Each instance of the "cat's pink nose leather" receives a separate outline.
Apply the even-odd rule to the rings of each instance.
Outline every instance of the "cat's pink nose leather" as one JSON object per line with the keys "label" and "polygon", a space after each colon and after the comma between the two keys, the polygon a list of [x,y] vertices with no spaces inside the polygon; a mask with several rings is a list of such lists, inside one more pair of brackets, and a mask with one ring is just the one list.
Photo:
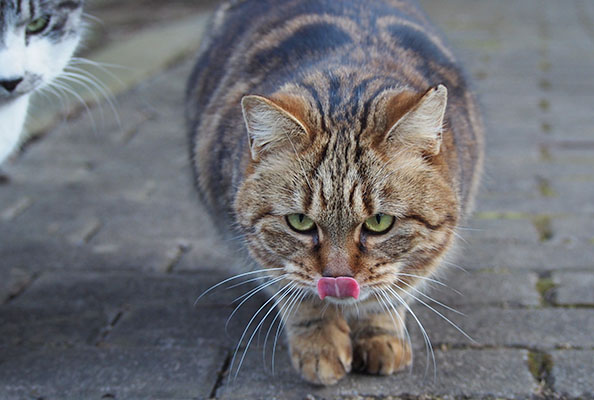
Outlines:
{"label": "cat's pink nose leather", "polygon": [[339,277],[335,278],[327,277],[322,277],[317,283],[318,294],[321,300],[328,296],[339,298],[344,298],[351,297],[358,299],[360,291],[359,285],[355,279],[348,277]]}

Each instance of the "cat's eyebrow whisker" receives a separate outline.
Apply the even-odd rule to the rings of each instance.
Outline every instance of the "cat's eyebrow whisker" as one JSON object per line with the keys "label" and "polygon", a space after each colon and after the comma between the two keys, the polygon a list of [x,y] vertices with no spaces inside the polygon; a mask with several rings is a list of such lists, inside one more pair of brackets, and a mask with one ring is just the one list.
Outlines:
{"label": "cat's eyebrow whisker", "polygon": [[[403,280],[396,278],[399,282],[405,285],[422,296],[431,301],[447,309],[448,310],[463,316],[465,316],[465,314],[439,301],[426,294],[409,284]],[[415,296],[409,293],[407,294],[416,299],[416,297]]]}
{"label": "cat's eyebrow whisker", "polygon": [[424,338],[427,353],[427,363],[425,371],[425,375],[427,373],[429,366],[429,352],[433,362],[434,376],[434,380],[438,379],[437,378],[437,368],[435,356],[431,341],[423,325],[416,315],[410,307],[402,297],[395,291],[390,287],[386,287],[385,289],[394,296],[395,299],[406,308],[406,309],[413,317],[419,327]]}
{"label": "cat's eyebrow whisker", "polygon": [[[453,322],[437,310],[419,298],[409,293],[408,294],[408,295],[428,308],[439,316],[447,322],[473,343],[476,344],[477,342],[464,331]],[[452,309],[454,311],[461,315],[463,315],[463,314],[457,311]],[[389,289],[393,291],[392,287]],[[394,293],[396,293],[395,290]]]}
{"label": "cat's eyebrow whisker", "polygon": [[194,301],[194,307],[200,299],[213,290],[218,287],[228,282],[248,275],[260,273],[265,272],[282,270],[284,268],[280,267],[281,268],[269,268],[256,270],[243,273],[235,275],[220,282],[212,286],[207,289]]}
{"label": "cat's eyebrow whisker", "polygon": [[[229,367],[229,371],[232,372],[238,352],[245,337],[250,327],[253,322],[264,308],[273,301],[276,302],[275,298],[284,292],[292,285],[296,285],[296,283],[289,282],[268,299],[253,315],[247,324],[238,342],[236,347]],[[237,370],[233,379],[235,380],[237,378],[241,364],[247,351],[249,347],[249,343],[245,350],[239,366]],[[253,337],[252,335],[250,342]],[[254,333],[258,330],[256,329]],[[229,377],[232,375],[230,373]]]}

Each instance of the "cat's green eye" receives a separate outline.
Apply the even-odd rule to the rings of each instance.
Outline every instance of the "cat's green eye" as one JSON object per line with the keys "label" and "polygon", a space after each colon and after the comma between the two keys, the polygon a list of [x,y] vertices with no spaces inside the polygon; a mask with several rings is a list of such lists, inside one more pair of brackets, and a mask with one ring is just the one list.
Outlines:
{"label": "cat's green eye", "polygon": [[45,30],[45,29],[48,25],[51,18],[47,15],[36,19],[30,22],[26,27],[26,33],[31,35],[40,33]]}
{"label": "cat's green eye", "polygon": [[366,230],[376,234],[381,234],[387,232],[391,227],[394,221],[394,217],[389,215],[379,213],[367,219],[364,223],[364,227]]}
{"label": "cat's green eye", "polygon": [[296,214],[291,214],[286,217],[288,225],[295,230],[299,232],[309,232],[315,228],[315,224],[313,220],[304,214],[294,213]]}

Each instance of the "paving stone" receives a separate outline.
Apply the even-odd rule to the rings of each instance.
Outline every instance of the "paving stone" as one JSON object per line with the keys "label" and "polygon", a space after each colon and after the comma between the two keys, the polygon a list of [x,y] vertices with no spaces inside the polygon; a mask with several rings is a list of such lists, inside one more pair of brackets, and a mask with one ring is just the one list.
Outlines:
{"label": "paving stone", "polygon": [[594,380],[591,379],[594,375],[594,351],[590,350],[579,351],[567,350],[555,351],[551,353],[553,362],[552,374],[554,379],[554,387],[556,392],[575,398],[594,398]]}
{"label": "paving stone", "polygon": [[33,274],[21,268],[4,268],[2,274],[3,274],[2,281],[0,281],[0,305],[10,298],[20,293],[33,279]]}
{"label": "paving stone", "polygon": [[530,218],[511,219],[497,218],[499,215],[492,215],[493,218],[485,218],[490,216],[483,212],[482,215],[477,215],[467,223],[460,227],[458,232],[461,238],[458,242],[460,247],[460,251],[464,251],[485,241],[493,240],[511,242],[517,243],[522,242],[526,242],[534,244],[539,243],[539,236]]}
{"label": "paving stone", "polygon": [[12,348],[0,363],[0,397],[7,399],[28,399],[35,398],[72,400],[109,398],[126,399],[185,399],[208,398],[216,380],[217,373],[224,360],[224,353],[219,349],[205,344],[200,351],[189,351],[175,349],[143,348],[101,348],[89,347],[65,349],[46,349],[34,351],[23,348]]}
{"label": "paving stone", "polygon": [[260,353],[255,351],[249,353],[235,381],[231,380],[228,386],[223,386],[217,393],[217,399],[303,399],[307,398],[322,399],[341,399],[394,396],[437,396],[449,398],[468,397],[482,397],[529,398],[536,385],[526,366],[527,352],[520,350],[454,350],[446,352],[436,351],[437,380],[433,380],[433,366],[426,370],[423,357],[417,358],[412,373],[407,370],[388,377],[381,377],[357,374],[351,374],[335,386],[320,388],[304,383],[290,365],[286,349],[282,348],[277,353],[275,376],[263,365]]}
{"label": "paving stone", "polygon": [[[448,286],[446,287],[435,284],[431,285],[431,289],[427,291],[428,295],[445,304],[452,307],[470,305],[478,306],[491,305],[498,305],[506,307],[513,306],[538,306],[540,302],[540,296],[536,289],[537,274],[528,272],[465,272],[452,268],[445,273],[443,278],[437,277]],[[429,299],[413,291],[414,296],[424,301]]]}
{"label": "paving stone", "polygon": [[[547,349],[567,346],[589,348],[594,346],[594,337],[591,333],[594,329],[594,309],[570,309],[560,308],[538,309],[507,309],[484,307],[457,307],[465,315],[458,315],[437,306],[432,307],[457,325],[476,341],[475,345],[484,346],[514,346]],[[474,344],[452,326],[434,312],[420,304],[416,304],[413,309],[424,326],[433,342],[467,346]],[[408,320],[409,329],[413,332],[418,331],[414,321],[409,315]],[[422,341],[420,334],[416,333],[412,336],[417,340]]]}
{"label": "paving stone", "polygon": [[591,272],[557,272],[552,275],[553,282],[555,283],[555,301],[557,304],[568,305],[594,305],[594,267]]}
{"label": "paving stone", "polygon": [[577,268],[592,268],[594,257],[594,246],[589,245],[581,246],[566,246],[543,243],[538,245],[523,243],[518,244],[508,243],[498,243],[490,241],[486,241],[482,243],[473,245],[461,254],[456,263],[467,269],[487,268],[508,270],[512,271],[526,269],[537,271],[559,270]]}

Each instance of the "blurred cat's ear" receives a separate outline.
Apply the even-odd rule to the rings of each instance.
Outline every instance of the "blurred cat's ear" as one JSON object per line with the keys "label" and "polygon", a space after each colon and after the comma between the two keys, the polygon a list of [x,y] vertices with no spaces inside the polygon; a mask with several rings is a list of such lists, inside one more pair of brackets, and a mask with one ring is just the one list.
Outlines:
{"label": "blurred cat's ear", "polygon": [[447,103],[447,88],[441,84],[436,87],[430,89],[417,101],[401,116],[391,126],[386,136],[388,142],[392,141],[421,151],[426,154],[431,155],[437,155],[440,151],[445,114]]}
{"label": "blurred cat's ear", "polygon": [[248,137],[252,159],[256,161],[259,160],[262,154],[284,145],[294,146],[296,141],[300,142],[300,137],[307,135],[307,131],[303,123],[299,121],[295,115],[279,104],[262,96],[253,95],[243,96],[241,103],[244,119],[247,129]]}

